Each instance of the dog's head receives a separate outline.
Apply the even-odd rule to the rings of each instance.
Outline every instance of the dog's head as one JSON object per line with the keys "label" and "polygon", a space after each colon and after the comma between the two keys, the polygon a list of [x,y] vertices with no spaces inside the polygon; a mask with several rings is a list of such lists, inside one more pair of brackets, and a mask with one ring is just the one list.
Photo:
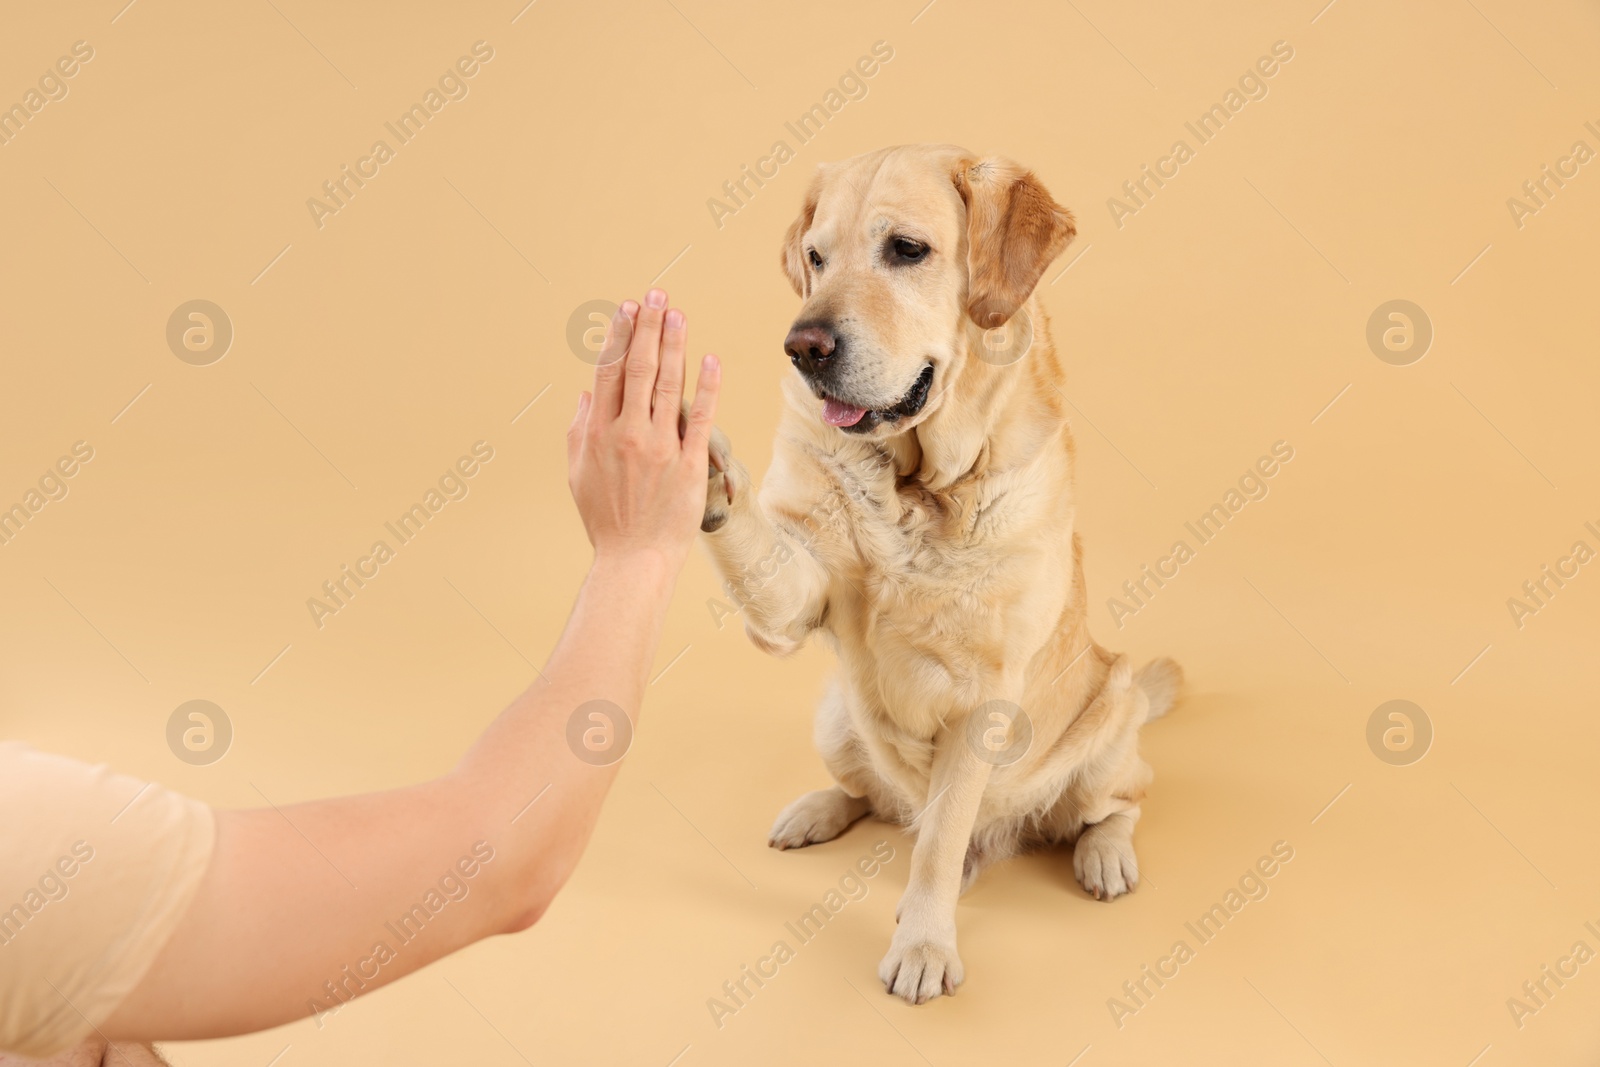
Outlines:
{"label": "dog's head", "polygon": [[959,378],[973,332],[1005,325],[1027,300],[1045,268],[1075,236],[1073,220],[1029,171],[1003,158],[982,159],[954,146],[920,145],[886,149],[820,167],[799,215],[787,232],[782,251],[783,268],[804,303],[785,341],[785,351],[820,404],[822,419],[846,432],[885,437],[911,429],[935,411],[945,387]]}

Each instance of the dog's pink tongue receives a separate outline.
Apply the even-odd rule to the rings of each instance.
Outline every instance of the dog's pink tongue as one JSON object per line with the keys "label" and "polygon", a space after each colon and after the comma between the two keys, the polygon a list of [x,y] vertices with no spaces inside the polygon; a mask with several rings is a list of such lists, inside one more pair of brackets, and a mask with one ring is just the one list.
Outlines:
{"label": "dog's pink tongue", "polygon": [[852,426],[860,422],[866,413],[866,408],[846,404],[833,398],[826,398],[823,414],[825,420],[829,425],[844,427]]}

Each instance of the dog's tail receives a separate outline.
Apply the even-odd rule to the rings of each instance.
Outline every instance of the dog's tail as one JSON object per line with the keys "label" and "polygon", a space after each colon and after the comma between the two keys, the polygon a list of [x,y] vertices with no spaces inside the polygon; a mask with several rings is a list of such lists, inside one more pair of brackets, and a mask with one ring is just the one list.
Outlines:
{"label": "dog's tail", "polygon": [[1145,721],[1150,721],[1160,717],[1170,710],[1177,700],[1183,681],[1183,672],[1178,663],[1169,658],[1163,657],[1154,660],[1140,667],[1134,674],[1133,681],[1146,693],[1149,709]]}

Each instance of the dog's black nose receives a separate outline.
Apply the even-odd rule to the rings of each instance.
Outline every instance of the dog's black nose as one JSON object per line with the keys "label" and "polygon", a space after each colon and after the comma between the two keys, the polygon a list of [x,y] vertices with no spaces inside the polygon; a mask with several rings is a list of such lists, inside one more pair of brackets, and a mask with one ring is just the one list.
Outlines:
{"label": "dog's black nose", "polygon": [[817,373],[827,366],[835,354],[837,342],[833,331],[828,327],[814,324],[804,325],[796,324],[788,334],[784,347],[792,362],[805,373]]}

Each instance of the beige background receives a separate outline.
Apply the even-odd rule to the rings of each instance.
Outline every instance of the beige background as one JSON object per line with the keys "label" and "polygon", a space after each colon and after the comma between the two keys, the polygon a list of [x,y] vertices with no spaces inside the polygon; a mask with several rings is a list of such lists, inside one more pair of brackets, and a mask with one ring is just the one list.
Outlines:
{"label": "beige background", "polygon": [[[720,588],[700,554],[682,578],[638,737],[583,866],[541,926],[461,953],[316,1025],[170,1048],[180,1065],[668,1063],[1584,1064],[1600,1055],[1600,963],[1590,963],[1519,1030],[1505,1002],[1600,923],[1593,673],[1600,567],[1589,565],[1519,630],[1505,602],[1600,523],[1594,237],[1600,217],[1600,163],[1590,163],[1519,229],[1505,202],[1600,124],[1596,8],[1481,0],[1128,6],[906,1],[772,6],[702,1],[329,7],[295,0],[225,4],[102,1],[12,8],[0,37],[0,103],[17,99],[79,39],[96,55],[0,154],[2,196],[0,502],[9,506],[79,439],[96,457],[0,554],[0,702],[4,734],[155,779],[224,807],[380,788],[442,771],[549,653],[588,555],[563,482],[562,432],[589,370],[563,340],[574,308],[662,283],[690,314],[694,348],[725,355],[724,427],[753,469],[766,465],[794,298],[774,261],[811,166],[890,143],[943,140],[1024,160],[1080,218],[1080,235],[1042,287],[1070,372],[1089,583],[1099,640],[1137,656],[1176,655],[1193,683],[1188,701],[1145,735],[1157,777],[1138,837],[1146,884],[1111,906],[1084,897],[1063,854],[1030,856],[988,873],[959,909],[967,983],[957,997],[914,1010],[883,995],[874,975],[906,876],[909,839],[871,821],[802,854],[768,851],[764,833],[783,803],[826,780],[808,733],[829,655],[770,660],[708,607]],[[319,631],[304,603],[481,438],[497,455],[427,530]],[[1280,439],[1296,458],[1120,632],[1103,604]],[[705,1005],[879,839],[899,857],[720,1031]],[[304,204],[480,39],[496,54],[429,126],[319,230]],[[1106,1004],[1280,839],[1296,851],[1270,887],[1119,1030]],[[1120,229],[1107,204],[1278,42],[1295,50],[1268,87]],[[1436,331],[1425,359],[1404,368],[1379,362],[1364,341],[1368,316],[1391,298],[1419,303]],[[224,707],[237,734],[220,763],[182,764],[164,741],[171,710],[199,697]],[[192,367],[166,347],[168,315],[195,297],[224,307],[237,335],[220,363]],[[1392,767],[1367,747],[1368,716],[1397,697],[1422,706],[1436,734],[1425,759]],[[880,39],[895,55],[809,145],[783,130]],[[782,138],[797,157],[719,229],[705,202]]]}

